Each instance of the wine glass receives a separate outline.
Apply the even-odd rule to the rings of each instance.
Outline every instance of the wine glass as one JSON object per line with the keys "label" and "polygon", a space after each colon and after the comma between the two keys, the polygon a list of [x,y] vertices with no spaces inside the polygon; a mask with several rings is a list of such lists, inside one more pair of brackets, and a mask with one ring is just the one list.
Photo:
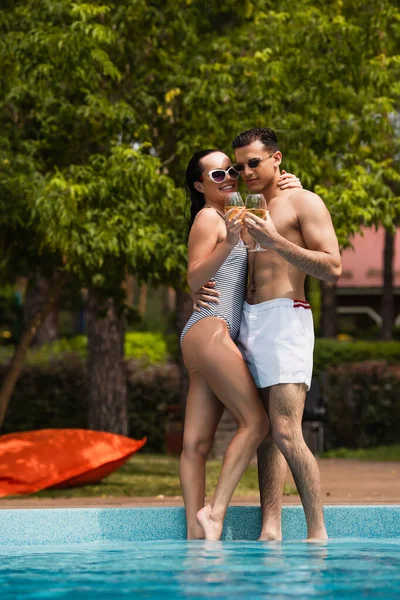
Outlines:
{"label": "wine glass", "polygon": [[[267,212],[267,204],[265,199],[262,194],[250,194],[246,196],[245,208],[246,206],[246,211],[257,216],[262,219],[266,220]],[[257,240],[254,248],[249,248],[249,252],[254,252],[267,251],[261,247]]]}
{"label": "wine glass", "polygon": [[[224,202],[224,212],[226,213],[232,209],[236,209],[229,217],[229,221],[232,221],[240,211],[245,205],[240,193],[238,192],[234,192],[226,194]],[[239,240],[238,245],[245,245],[239,233]]]}

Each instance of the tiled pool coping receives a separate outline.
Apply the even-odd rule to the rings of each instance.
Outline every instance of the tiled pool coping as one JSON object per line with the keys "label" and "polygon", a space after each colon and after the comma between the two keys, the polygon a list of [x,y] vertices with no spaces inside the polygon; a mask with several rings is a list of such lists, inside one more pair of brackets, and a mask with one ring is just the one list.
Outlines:
{"label": "tiled pool coping", "polygon": [[[99,541],[129,541],[176,540],[185,538],[185,528],[184,509],[176,507],[163,508],[118,508],[54,509],[0,510],[0,545],[20,546],[92,542]],[[328,533],[330,538],[400,538],[400,506],[392,505],[372,506],[368,505],[356,506],[325,506],[325,514]],[[260,507],[238,506],[229,508],[225,523],[223,540],[256,540],[260,530]],[[283,508],[283,539],[303,539],[306,534],[304,515],[302,508],[297,506]]]}

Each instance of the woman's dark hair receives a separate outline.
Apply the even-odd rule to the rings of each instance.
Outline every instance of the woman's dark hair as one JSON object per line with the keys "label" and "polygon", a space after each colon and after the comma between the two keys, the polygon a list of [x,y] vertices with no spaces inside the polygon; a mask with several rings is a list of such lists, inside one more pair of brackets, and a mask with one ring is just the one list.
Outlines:
{"label": "woman's dark hair", "polygon": [[186,192],[191,202],[190,212],[189,231],[190,231],[196,216],[200,210],[204,207],[205,203],[204,194],[195,189],[194,184],[200,180],[203,172],[201,161],[205,156],[215,152],[219,152],[219,149],[208,149],[206,150],[202,150],[195,153],[190,160],[187,167],[185,177],[185,186]]}

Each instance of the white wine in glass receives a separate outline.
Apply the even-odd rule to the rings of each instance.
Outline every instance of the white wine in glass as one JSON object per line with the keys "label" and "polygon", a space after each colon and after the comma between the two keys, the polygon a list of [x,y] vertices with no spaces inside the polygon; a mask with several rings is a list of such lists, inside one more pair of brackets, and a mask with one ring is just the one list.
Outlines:
{"label": "white wine in glass", "polygon": [[[229,217],[229,221],[232,221],[240,211],[245,205],[240,193],[238,192],[228,193],[225,197],[224,208],[224,212],[227,213],[230,209],[235,209]],[[244,246],[244,242],[239,234],[239,244]]]}
{"label": "white wine in glass", "polygon": [[226,213],[232,209],[237,209],[229,216],[229,221],[235,218],[236,214],[244,207],[244,202],[239,192],[233,192],[225,195],[224,212]]}
{"label": "white wine in glass", "polygon": [[[267,211],[267,204],[265,199],[262,194],[250,194],[246,196],[245,208],[246,206],[246,212],[253,214],[262,219],[266,221]],[[265,251],[265,249],[261,248],[260,244],[256,241],[255,248],[249,248],[249,252],[256,252]]]}

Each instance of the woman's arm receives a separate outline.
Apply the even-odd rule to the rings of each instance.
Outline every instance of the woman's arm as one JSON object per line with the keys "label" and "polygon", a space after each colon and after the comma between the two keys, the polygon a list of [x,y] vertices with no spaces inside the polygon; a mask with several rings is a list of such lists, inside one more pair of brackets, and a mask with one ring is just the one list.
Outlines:
{"label": "woman's arm", "polygon": [[239,215],[231,221],[228,220],[231,211],[226,214],[225,222],[226,228],[225,228],[220,216],[214,210],[208,209],[200,212],[196,218],[189,236],[188,251],[188,266],[187,281],[192,292],[196,291],[212,278],[221,266],[239,240],[239,235],[242,228],[242,222],[237,220]]}

